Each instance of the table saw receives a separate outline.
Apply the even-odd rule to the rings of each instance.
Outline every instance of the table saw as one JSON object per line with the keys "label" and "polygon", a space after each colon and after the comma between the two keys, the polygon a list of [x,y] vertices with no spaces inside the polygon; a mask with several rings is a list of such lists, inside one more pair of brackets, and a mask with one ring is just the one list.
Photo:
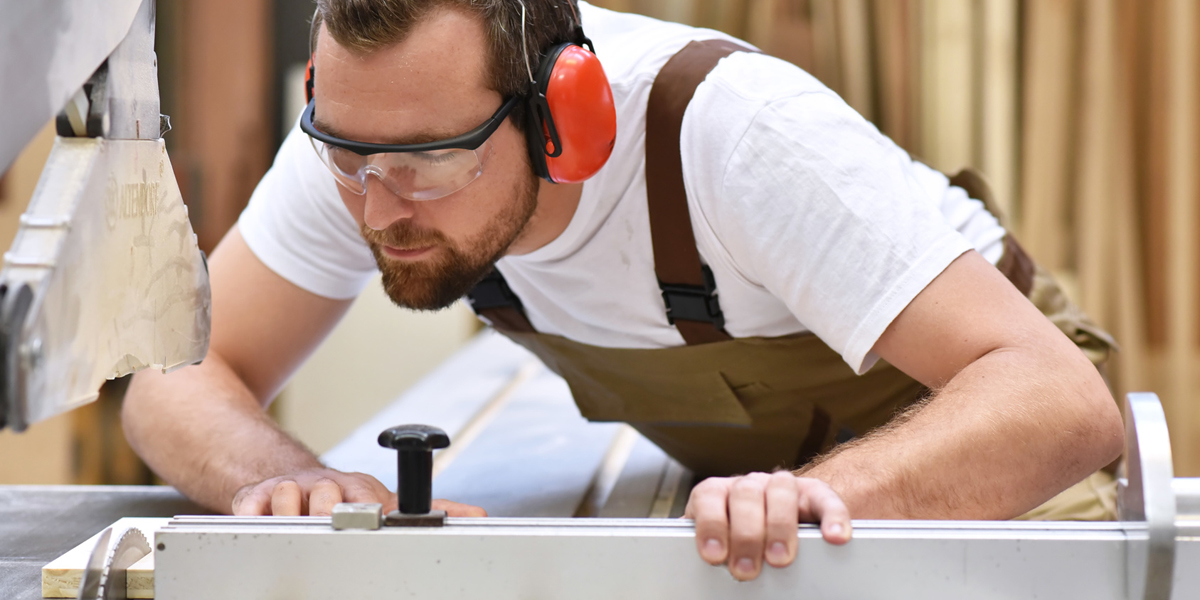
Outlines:
{"label": "table saw", "polygon": [[[824,543],[813,525],[800,527],[798,560],[786,569],[768,569],[754,582],[740,583],[696,556],[691,522],[679,518],[692,482],[691,474],[627,426],[587,423],[578,415],[565,384],[525,351],[494,334],[484,334],[322,458],[333,468],[371,473],[400,492],[400,509],[384,516],[379,505],[338,505],[333,517],[253,518],[206,515],[169,488],[0,487],[0,597],[42,597],[40,571],[62,552],[83,557],[70,595],[92,598],[154,597],[165,600],[212,598],[748,598],[1039,598],[1137,599],[1200,598],[1200,481],[1173,477],[1166,421],[1153,393],[1127,397],[1127,470],[1120,485],[1120,521],[1108,523],[929,521],[855,521],[854,539],[843,547]],[[148,367],[166,370],[200,361],[208,347],[209,278],[160,137],[169,124],[158,112],[153,0],[0,0],[6,18],[0,21],[0,88],[28,92],[0,94],[0,168],[7,166],[38,126],[55,116],[59,137],[0,275],[0,425],[18,430],[93,399],[102,381]],[[491,519],[448,518],[430,509],[430,495],[486,507]],[[128,526],[127,516],[160,517]]]}
{"label": "table saw", "polygon": [[[398,423],[434,424],[449,434],[450,447],[433,452],[428,466],[432,495],[482,505],[493,517],[392,520],[369,507],[346,507],[335,517],[165,516],[180,498],[160,489],[151,502],[109,516],[164,516],[143,532],[152,556],[153,597],[162,599],[223,598],[425,597],[430,598],[828,598],[1200,598],[1200,480],[1173,477],[1164,417],[1153,394],[1133,394],[1127,399],[1130,466],[1121,491],[1122,521],[1102,523],[935,521],[854,521],[854,540],[841,548],[824,543],[814,526],[801,526],[799,559],[787,569],[767,568],[755,582],[737,584],[724,569],[709,566],[696,556],[691,522],[678,518],[692,480],[688,472],[625,426],[587,423],[576,412],[565,384],[523,349],[493,333],[484,333],[323,457],[335,468],[368,472],[394,487],[399,476],[397,452],[380,446],[376,437]],[[39,535],[22,529],[23,540],[63,552],[107,525],[96,519]],[[4,491],[0,498],[39,497],[43,503],[66,491],[24,488]],[[31,564],[23,564],[24,577],[10,597],[37,597]],[[27,505],[27,516],[46,509]]]}

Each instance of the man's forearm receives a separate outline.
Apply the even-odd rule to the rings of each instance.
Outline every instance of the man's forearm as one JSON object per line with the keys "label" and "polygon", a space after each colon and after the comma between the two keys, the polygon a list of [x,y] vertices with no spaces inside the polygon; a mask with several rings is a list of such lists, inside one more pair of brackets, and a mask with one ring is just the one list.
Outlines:
{"label": "man's forearm", "polygon": [[1120,414],[1098,373],[1079,356],[1061,356],[1049,351],[1006,349],[987,354],[964,369],[933,397],[875,433],[840,448],[797,473],[824,480],[842,496],[854,518],[1007,519],[1022,514],[1111,461],[1121,450]]}
{"label": "man's forearm", "polygon": [[242,486],[287,473],[321,466],[316,456],[281,430],[268,416],[244,384],[220,357],[210,353],[204,363],[165,375],[146,371],[136,375],[126,395],[123,410],[124,429],[132,446],[157,474],[194,500],[216,511],[229,513],[233,496]]}

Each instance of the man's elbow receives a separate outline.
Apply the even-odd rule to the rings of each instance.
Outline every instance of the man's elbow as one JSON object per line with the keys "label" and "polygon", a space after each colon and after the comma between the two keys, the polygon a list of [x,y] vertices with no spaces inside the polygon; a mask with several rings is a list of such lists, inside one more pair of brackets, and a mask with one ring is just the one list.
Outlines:
{"label": "man's elbow", "polygon": [[1080,391],[1081,401],[1078,416],[1080,423],[1079,431],[1084,433],[1083,437],[1085,452],[1081,452],[1080,459],[1088,464],[1090,473],[1110,464],[1121,455],[1125,447],[1125,431],[1121,411],[1104,381],[1094,367],[1089,363],[1086,368],[1091,372],[1085,375],[1085,383]]}

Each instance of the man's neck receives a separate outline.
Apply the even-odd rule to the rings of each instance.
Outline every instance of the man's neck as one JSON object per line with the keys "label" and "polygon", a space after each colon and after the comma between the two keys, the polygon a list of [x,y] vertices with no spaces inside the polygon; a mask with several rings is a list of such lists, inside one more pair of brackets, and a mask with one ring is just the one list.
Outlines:
{"label": "man's neck", "polygon": [[583,184],[553,184],[539,179],[537,206],[533,215],[520,236],[508,250],[507,255],[521,255],[530,253],[547,245],[563,233],[570,223],[579,205]]}

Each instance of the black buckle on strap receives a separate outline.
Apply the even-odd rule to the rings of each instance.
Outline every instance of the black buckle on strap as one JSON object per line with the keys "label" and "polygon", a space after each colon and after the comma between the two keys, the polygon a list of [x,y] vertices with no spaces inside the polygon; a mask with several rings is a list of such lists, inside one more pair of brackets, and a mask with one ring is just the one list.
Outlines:
{"label": "black buckle on strap", "polygon": [[705,284],[703,288],[696,286],[673,284],[659,282],[665,304],[668,322],[674,326],[676,319],[691,321],[710,322],[718,329],[723,329],[725,323],[716,292],[715,279],[711,270],[707,265],[701,265]]}
{"label": "black buckle on strap", "polygon": [[477,314],[481,311],[494,308],[513,307],[519,310],[523,310],[523,306],[518,296],[514,294],[501,274],[498,269],[494,269],[490,274],[486,276],[468,292],[467,297],[472,308]]}

